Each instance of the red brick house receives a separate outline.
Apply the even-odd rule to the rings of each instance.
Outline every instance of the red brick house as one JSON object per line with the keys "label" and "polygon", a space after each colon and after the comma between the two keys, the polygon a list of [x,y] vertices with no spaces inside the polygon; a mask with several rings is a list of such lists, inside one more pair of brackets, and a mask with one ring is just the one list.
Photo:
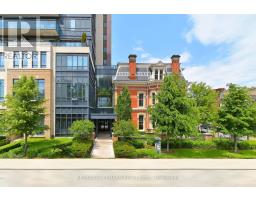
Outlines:
{"label": "red brick house", "polygon": [[136,55],[129,55],[129,63],[118,63],[116,75],[113,82],[115,89],[114,96],[115,94],[115,105],[118,97],[124,86],[127,86],[130,94],[131,99],[132,113],[132,121],[140,131],[151,132],[154,128],[151,122],[150,115],[147,110],[149,106],[154,105],[156,101],[155,95],[156,95],[163,81],[164,76],[173,73],[177,74],[181,73],[180,62],[179,63],[180,55],[173,55],[170,60],[170,63],[164,63],[160,61],[156,63],[136,63]]}

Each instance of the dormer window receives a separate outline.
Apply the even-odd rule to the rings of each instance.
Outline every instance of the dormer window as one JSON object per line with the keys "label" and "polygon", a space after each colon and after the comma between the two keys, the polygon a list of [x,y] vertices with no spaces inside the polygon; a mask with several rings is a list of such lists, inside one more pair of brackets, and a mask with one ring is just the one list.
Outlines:
{"label": "dormer window", "polygon": [[163,69],[155,69],[154,72],[154,79],[157,80],[162,80],[163,78]]}

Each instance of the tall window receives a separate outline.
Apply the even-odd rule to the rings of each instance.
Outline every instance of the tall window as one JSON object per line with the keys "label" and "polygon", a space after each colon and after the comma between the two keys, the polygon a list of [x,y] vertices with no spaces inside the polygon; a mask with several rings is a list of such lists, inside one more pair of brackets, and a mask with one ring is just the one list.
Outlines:
{"label": "tall window", "polygon": [[4,80],[1,79],[0,82],[0,101],[4,101]]}
{"label": "tall window", "polygon": [[41,52],[41,68],[46,68],[46,60],[47,60],[46,56],[46,52]]}
{"label": "tall window", "polygon": [[39,90],[39,98],[44,98],[45,96],[45,80],[43,79],[37,79],[38,86]]}
{"label": "tall window", "polygon": [[57,69],[60,70],[82,70],[87,69],[89,64],[88,61],[88,56],[83,54],[57,54]]}
{"label": "tall window", "polygon": [[13,61],[13,67],[15,68],[19,68],[19,62],[20,56],[19,52],[14,52]]}
{"label": "tall window", "polygon": [[159,70],[159,79],[162,80],[163,78],[163,70]]}
{"label": "tall window", "polygon": [[139,130],[144,130],[144,115],[139,115]]}
{"label": "tall window", "polygon": [[144,94],[143,93],[139,93],[139,107],[143,107],[144,105]]}
{"label": "tall window", "polygon": [[70,22],[70,27],[71,29],[75,29],[76,27],[76,20],[75,19],[71,19]]}
{"label": "tall window", "polygon": [[4,67],[4,53],[0,53],[0,69],[3,69]]}
{"label": "tall window", "polygon": [[32,68],[37,68],[38,66],[38,52],[32,52]]}
{"label": "tall window", "polygon": [[27,68],[28,64],[28,53],[26,52],[22,52],[22,68]]}
{"label": "tall window", "polygon": [[158,69],[156,69],[155,72],[155,80],[158,80]]}
{"label": "tall window", "polygon": [[156,95],[154,91],[152,94],[152,105],[155,105],[156,99]]}

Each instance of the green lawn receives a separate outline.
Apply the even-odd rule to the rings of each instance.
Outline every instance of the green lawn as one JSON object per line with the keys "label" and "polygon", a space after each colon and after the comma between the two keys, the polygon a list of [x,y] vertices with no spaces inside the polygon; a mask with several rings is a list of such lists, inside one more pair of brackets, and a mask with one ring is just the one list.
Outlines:
{"label": "green lawn", "polygon": [[232,158],[247,159],[251,159],[256,158],[256,150],[241,150],[237,153],[227,150],[219,150],[211,149],[207,150],[205,149],[171,149],[169,153],[164,151],[160,154],[157,154],[154,149],[137,149],[136,151],[138,155],[138,157],[145,158],[196,158]]}
{"label": "green lawn", "polygon": [[[28,152],[27,157],[29,158],[42,157],[42,158],[47,157],[45,158],[52,157],[62,157],[62,150],[63,148],[72,144],[72,138],[57,138],[53,139],[35,138],[29,138],[28,143]],[[23,148],[24,140],[20,140],[18,141],[1,147],[1,149],[8,148],[8,151],[4,152],[5,153],[0,154],[0,158],[22,158],[24,157],[23,152]],[[10,145],[14,146],[12,145],[15,144],[20,144],[19,146],[15,145],[14,148],[10,149]]]}

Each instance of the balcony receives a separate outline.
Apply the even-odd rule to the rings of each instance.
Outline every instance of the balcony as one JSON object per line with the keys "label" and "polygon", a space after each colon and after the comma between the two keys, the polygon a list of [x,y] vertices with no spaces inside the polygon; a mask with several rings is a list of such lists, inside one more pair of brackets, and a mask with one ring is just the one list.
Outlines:
{"label": "balcony", "polygon": [[43,20],[30,19],[28,20],[8,20],[4,19],[6,20],[0,20],[0,35],[9,36],[17,36],[21,35],[28,36],[37,36],[35,35],[41,36],[54,37],[58,37],[60,28],[56,20],[55,19]]}

